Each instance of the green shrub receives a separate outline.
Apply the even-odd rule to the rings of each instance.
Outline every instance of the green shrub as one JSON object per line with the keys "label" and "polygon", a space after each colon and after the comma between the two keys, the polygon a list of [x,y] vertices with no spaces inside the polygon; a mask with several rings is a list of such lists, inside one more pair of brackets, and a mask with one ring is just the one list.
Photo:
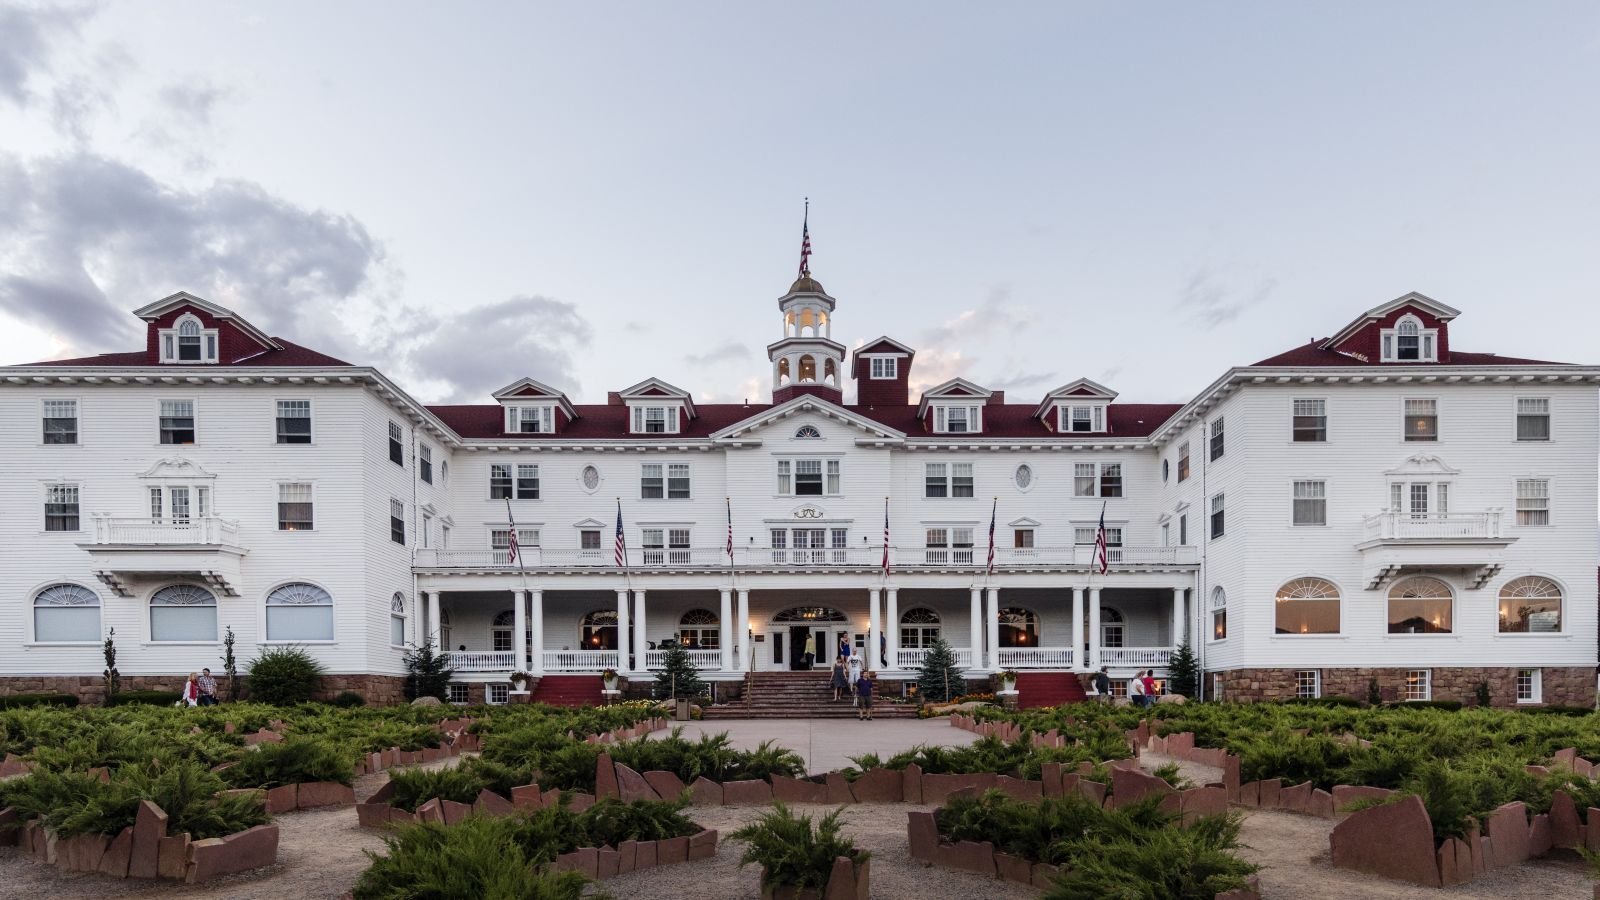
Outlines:
{"label": "green shrub", "polygon": [[366,705],[366,700],[362,695],[356,692],[347,690],[339,693],[330,701],[333,706],[341,708],[346,708],[361,707]]}
{"label": "green shrub", "polygon": [[61,837],[89,834],[114,835],[134,823],[140,800],[152,800],[168,814],[168,827],[176,832],[188,831],[194,839],[223,836],[269,821],[259,796],[217,795],[228,786],[215,774],[196,762],[182,762],[167,766],[125,767],[114,774],[109,785],[88,774],[41,771],[0,786],[0,801],[17,809],[25,817],[38,816]]}
{"label": "green shrub", "polygon": [[391,772],[391,782],[396,787],[390,802],[395,807],[413,812],[421,805],[434,798],[470,804],[475,801],[479,793],[486,785],[472,770],[458,768],[427,769],[410,768]]}
{"label": "green shrub", "polygon": [[472,817],[449,828],[431,823],[406,827],[386,839],[387,851],[381,855],[366,851],[373,864],[363,873],[352,891],[356,900],[413,900],[417,898],[489,898],[493,900],[580,900],[585,882],[584,875],[571,871],[557,873],[542,864],[542,856],[531,856],[513,837],[517,820]]}
{"label": "green shrub", "polygon": [[312,782],[333,782],[351,786],[353,779],[353,767],[351,755],[328,740],[295,736],[281,742],[261,744],[223,772],[223,778],[236,787],[267,787]]}
{"label": "green shrub", "polygon": [[75,707],[79,704],[79,699],[76,695],[62,694],[32,693],[24,693],[0,696],[0,709],[21,708],[39,706],[45,706],[66,708]]}
{"label": "green shrub", "polygon": [[740,868],[753,862],[762,866],[762,887],[790,886],[797,888],[811,888],[823,893],[837,857],[847,857],[858,863],[865,861],[869,854],[856,848],[852,842],[841,835],[841,808],[825,816],[813,826],[811,817],[793,815],[785,804],[778,802],[771,811],[764,813],[755,821],[731,833],[730,838],[747,844],[740,861]]}
{"label": "green shrub", "polygon": [[1221,892],[1247,887],[1246,879],[1259,868],[1232,854],[1238,846],[1239,819],[1235,817],[1204,818],[1189,828],[1157,828],[1114,838],[1092,838],[1076,842],[1070,866],[1062,872],[1044,896],[1048,900],[1104,900],[1108,898],[1162,898],[1166,900],[1209,900]]}
{"label": "green shrub", "polygon": [[1463,702],[1454,700],[1423,700],[1421,701],[1399,701],[1389,706],[1399,708],[1426,709],[1436,709],[1450,711],[1460,711],[1463,707]]}
{"label": "green shrub", "polygon": [[292,646],[278,646],[264,649],[250,664],[248,671],[248,687],[252,701],[279,705],[291,705],[309,701],[319,686],[323,672],[323,666],[304,649]]}
{"label": "green shrub", "polygon": [[180,699],[181,693],[174,691],[146,690],[136,690],[134,691],[121,691],[105,699],[104,706],[109,707],[126,705],[175,706]]}

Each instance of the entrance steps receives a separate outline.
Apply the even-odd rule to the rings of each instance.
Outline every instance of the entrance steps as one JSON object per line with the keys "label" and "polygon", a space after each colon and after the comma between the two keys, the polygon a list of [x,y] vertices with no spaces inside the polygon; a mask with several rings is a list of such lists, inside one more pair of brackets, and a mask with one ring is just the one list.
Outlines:
{"label": "entrance steps", "polygon": [[[831,668],[827,670],[753,673],[746,678],[744,698],[728,704],[704,709],[704,719],[733,719],[750,718],[773,719],[824,718],[856,718],[857,712],[849,699],[832,701]],[[881,694],[875,695],[873,718],[916,718],[915,704],[896,704],[887,702]],[[879,689],[891,689],[895,696],[900,695],[898,682],[879,682]]]}
{"label": "entrance steps", "polygon": [[1019,672],[1017,677],[1018,703],[1019,708],[1043,707],[1082,702],[1088,699],[1076,674],[1065,672]]}
{"label": "entrance steps", "polygon": [[584,706],[599,706],[602,702],[603,681],[599,675],[547,675],[539,679],[532,692],[531,702],[571,707]]}

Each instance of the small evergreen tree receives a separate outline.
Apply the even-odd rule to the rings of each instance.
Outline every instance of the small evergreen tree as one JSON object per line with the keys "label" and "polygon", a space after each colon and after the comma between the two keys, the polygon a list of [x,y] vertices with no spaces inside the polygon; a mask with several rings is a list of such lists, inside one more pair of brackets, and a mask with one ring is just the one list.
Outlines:
{"label": "small evergreen tree", "polygon": [[449,664],[449,658],[445,654],[436,652],[430,640],[406,653],[404,661],[407,671],[404,693],[409,701],[425,696],[434,697],[441,700],[446,699],[448,686],[454,673]]}
{"label": "small evergreen tree", "polygon": [[962,670],[956,663],[953,649],[940,637],[936,637],[924,656],[918,673],[918,693],[925,701],[946,702],[965,692],[965,680],[962,675]]}
{"label": "small evergreen tree", "polygon": [[239,683],[237,661],[234,653],[235,637],[230,625],[226,630],[224,645],[225,651],[221,659],[225,676],[228,702],[233,702],[237,700]]}
{"label": "small evergreen tree", "polygon": [[1198,689],[1201,675],[1198,661],[1189,643],[1185,641],[1179,645],[1171,657],[1168,667],[1168,687],[1170,692],[1190,698],[1194,698]]}
{"label": "small evergreen tree", "polygon": [[660,699],[693,698],[707,693],[707,687],[699,677],[698,669],[692,661],[686,648],[680,644],[675,643],[665,649],[662,670],[657,674],[654,684],[654,695]]}
{"label": "small evergreen tree", "polygon": [[252,700],[278,705],[289,705],[309,701],[320,687],[323,671],[322,664],[303,648],[296,646],[273,646],[262,650],[249,666],[249,684]]}
{"label": "small evergreen tree", "polygon": [[115,627],[109,630],[103,646],[103,651],[106,668],[103,673],[105,682],[106,698],[107,705],[111,705],[111,700],[117,693],[120,687],[120,673],[116,666],[116,650],[114,642]]}

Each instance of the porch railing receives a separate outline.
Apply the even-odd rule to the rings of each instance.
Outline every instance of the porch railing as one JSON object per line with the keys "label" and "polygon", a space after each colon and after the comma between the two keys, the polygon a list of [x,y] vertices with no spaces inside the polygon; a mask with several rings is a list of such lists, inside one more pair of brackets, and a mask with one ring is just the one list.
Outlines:
{"label": "porch railing", "polygon": [[543,667],[546,672],[598,672],[608,668],[615,669],[619,667],[617,650],[590,650],[564,651],[544,651],[542,657]]}
{"label": "porch railing", "polygon": [[[726,569],[731,565],[741,569],[777,566],[801,568],[876,568],[882,564],[883,548],[879,546],[815,548],[773,547],[736,547],[731,562],[724,547],[696,548],[628,548],[626,560],[629,569],[644,570],[663,568]],[[426,569],[587,568],[616,568],[614,552],[608,551],[524,547],[517,562],[512,561],[507,550],[468,550],[418,549],[415,566]],[[891,564],[900,568],[970,571],[986,567],[987,547],[890,547]],[[1094,563],[1094,546],[996,548],[996,566],[1001,569],[1023,569],[1051,566],[1091,567]],[[1109,547],[1109,562],[1115,566],[1148,565],[1166,566],[1191,565],[1198,561],[1197,548],[1190,546],[1146,547]]]}
{"label": "porch railing", "polygon": [[997,652],[997,660],[1000,667],[1008,669],[1034,669],[1041,668],[1056,669],[1072,667],[1075,654],[1071,647],[1034,647],[1032,648],[999,648]]}
{"label": "porch railing", "polygon": [[1497,510],[1478,512],[1416,515],[1401,511],[1388,511],[1364,518],[1364,536],[1366,541],[1417,539],[1488,539],[1501,537],[1501,513]]}
{"label": "porch railing", "polygon": [[[721,669],[721,651],[716,649],[693,649],[687,651],[691,662],[700,670],[715,669]],[[645,664],[647,669],[663,669],[666,650],[647,650],[645,656]]]}
{"label": "porch railing", "polygon": [[[921,666],[928,650],[923,648],[910,649],[902,648],[897,651],[896,664],[899,669],[915,669]],[[956,666],[963,668],[972,668],[972,651],[967,648],[952,648]]]}
{"label": "porch railing", "polygon": [[1100,653],[1101,664],[1110,667],[1164,667],[1168,665],[1173,652],[1172,648],[1101,648]]}
{"label": "porch railing", "polygon": [[165,517],[114,517],[97,515],[93,517],[95,544],[169,545],[223,545],[236,546],[238,542],[238,521],[212,516]]}
{"label": "porch railing", "polygon": [[446,651],[444,654],[450,662],[451,668],[458,672],[509,672],[517,669],[514,651]]}

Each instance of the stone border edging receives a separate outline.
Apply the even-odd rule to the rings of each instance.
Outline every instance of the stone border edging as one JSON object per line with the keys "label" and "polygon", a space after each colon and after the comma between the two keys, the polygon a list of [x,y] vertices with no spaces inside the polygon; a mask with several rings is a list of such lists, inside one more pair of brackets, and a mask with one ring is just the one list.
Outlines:
{"label": "stone border edging", "polygon": [[558,855],[554,863],[555,871],[571,870],[581,872],[592,880],[603,881],[624,874],[649,868],[707,859],[715,856],[719,832],[713,829],[703,829],[694,835],[651,841],[621,841],[615,849],[608,846],[579,848],[569,853]]}
{"label": "stone border edging", "polygon": [[[859,864],[849,857],[841,856],[835,859],[825,888],[800,888],[784,885],[770,887],[763,885],[760,894],[762,900],[868,900],[870,893],[870,858],[862,860]],[[763,867],[761,880],[765,881],[766,871]]]}

